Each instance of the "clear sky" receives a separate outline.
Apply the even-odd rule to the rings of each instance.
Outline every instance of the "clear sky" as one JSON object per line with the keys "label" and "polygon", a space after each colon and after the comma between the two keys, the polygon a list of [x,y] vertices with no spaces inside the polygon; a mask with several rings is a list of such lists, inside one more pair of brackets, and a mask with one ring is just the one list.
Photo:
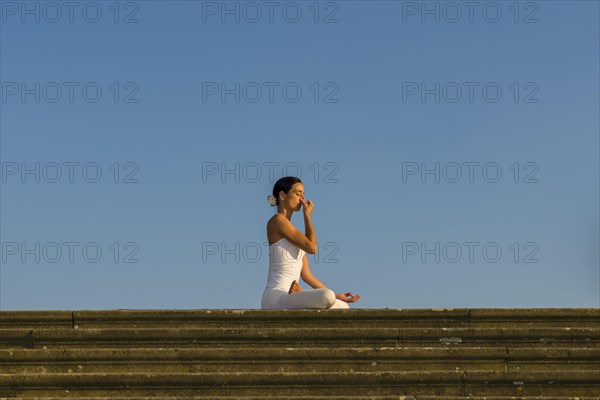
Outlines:
{"label": "clear sky", "polygon": [[[302,177],[307,198],[315,202],[313,217],[319,251],[308,258],[314,275],[337,293],[350,291],[362,297],[352,308],[561,307],[600,307],[599,210],[599,3],[595,1],[471,2],[411,1],[135,1],[19,2],[1,0],[0,5],[0,95],[1,221],[0,310],[259,308],[269,269],[266,222],[276,211],[266,202],[275,181],[286,174]],[[302,215],[295,213],[291,222],[304,231]]]}

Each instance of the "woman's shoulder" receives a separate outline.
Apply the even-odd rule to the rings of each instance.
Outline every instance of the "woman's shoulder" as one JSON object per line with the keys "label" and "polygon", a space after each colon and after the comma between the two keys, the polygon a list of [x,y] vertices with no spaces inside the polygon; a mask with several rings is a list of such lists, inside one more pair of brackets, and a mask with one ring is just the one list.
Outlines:
{"label": "woman's shoulder", "polygon": [[275,226],[281,222],[283,217],[282,215],[278,213],[269,219],[267,223],[267,228]]}
{"label": "woman's shoulder", "polygon": [[277,214],[270,218],[267,224],[267,237],[269,241],[269,244],[273,244],[282,238],[280,231],[280,223],[282,223],[281,218],[285,218],[281,214]]}
{"label": "woman's shoulder", "polygon": [[277,213],[276,214],[272,216],[269,220],[269,222],[273,222],[281,220],[282,218],[286,218],[282,215],[283,214]]}

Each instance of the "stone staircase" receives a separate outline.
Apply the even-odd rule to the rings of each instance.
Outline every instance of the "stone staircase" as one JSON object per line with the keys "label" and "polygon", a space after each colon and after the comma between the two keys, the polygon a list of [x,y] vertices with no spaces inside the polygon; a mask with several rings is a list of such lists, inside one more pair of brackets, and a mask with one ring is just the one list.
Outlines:
{"label": "stone staircase", "polygon": [[455,399],[489,400],[512,399],[600,399],[600,309],[369,309],[354,308],[342,310],[87,310],[65,311],[0,311],[0,398],[5,399],[58,398],[115,399],[184,398],[223,399],[403,399],[426,400]]}

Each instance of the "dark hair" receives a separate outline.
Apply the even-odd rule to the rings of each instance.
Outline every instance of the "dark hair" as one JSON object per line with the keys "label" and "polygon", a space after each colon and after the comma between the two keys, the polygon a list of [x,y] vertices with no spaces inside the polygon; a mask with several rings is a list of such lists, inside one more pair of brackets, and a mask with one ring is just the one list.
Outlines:
{"label": "dark hair", "polygon": [[279,203],[279,192],[282,191],[287,194],[291,189],[294,184],[303,182],[300,179],[300,178],[292,176],[287,176],[279,179],[274,185],[273,189],[273,193],[272,193],[276,200],[276,204],[271,206],[277,206]]}

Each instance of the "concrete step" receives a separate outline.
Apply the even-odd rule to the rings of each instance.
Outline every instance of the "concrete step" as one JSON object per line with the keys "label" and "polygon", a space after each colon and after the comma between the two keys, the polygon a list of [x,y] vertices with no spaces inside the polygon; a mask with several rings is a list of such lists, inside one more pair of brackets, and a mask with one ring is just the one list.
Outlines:
{"label": "concrete step", "polygon": [[600,348],[519,348],[487,347],[347,347],[325,348],[298,347],[286,348],[258,348],[232,347],[228,348],[162,348],[22,349],[0,350],[0,373],[6,374],[29,373],[74,373],[127,372],[226,372],[234,370],[238,372],[341,372],[346,371],[369,372],[383,371],[472,370],[536,371],[569,370],[600,370]]}
{"label": "concrete step", "polygon": [[155,398],[172,396],[220,399],[294,398],[299,399],[371,398],[375,399],[398,398],[438,400],[444,398],[466,399],[551,398],[600,398],[600,309],[441,309],[437,310],[352,309],[348,310],[150,310],[0,311],[0,397],[5,398]]}
{"label": "concrete step", "polygon": [[143,328],[108,328],[104,329],[90,328],[28,328],[0,329],[0,347],[37,348],[44,346],[49,348],[108,347],[186,346],[247,345],[251,344],[258,347],[270,347],[276,344],[283,346],[301,343],[329,347],[346,346],[350,343],[363,346],[369,345],[385,347],[394,346],[434,345],[443,346],[453,345],[531,347],[535,346],[550,347],[593,347],[600,344],[600,328],[579,327],[461,328],[374,328],[288,327],[269,327],[264,325],[259,328],[248,328],[244,326],[233,328],[179,328],[165,327]]}
{"label": "concrete step", "polygon": [[208,309],[186,310],[142,310],[134,309],[94,310],[4,311],[0,312],[0,324],[3,328],[66,327],[92,328],[115,327],[125,328],[134,327],[140,328],[158,325],[167,325],[173,328],[198,327],[219,327],[226,328],[243,326],[247,328],[262,327],[266,324],[271,327],[342,327],[350,325],[355,328],[365,328],[380,327],[394,328],[461,327],[465,328],[484,327],[518,328],[523,326],[536,327],[597,327],[600,319],[600,309],[588,308],[519,308],[497,309],[370,309],[353,308],[355,309],[303,310],[264,310],[242,309],[214,310]]}
{"label": "concrete step", "polygon": [[22,374],[0,374],[0,393],[4,396],[109,396],[126,393],[135,396],[239,395],[293,395],[297,396],[312,395],[380,395],[399,394],[449,396],[490,395],[500,396],[537,395],[553,396],[571,396],[575,393],[582,396],[600,396],[600,371],[566,371],[556,370],[543,372],[489,371],[432,371],[311,373],[307,372],[279,373],[235,372],[221,373],[120,373]]}
{"label": "concrete step", "polygon": [[[416,396],[410,395],[374,395],[370,396],[352,396],[351,400],[541,400],[598,400],[598,397],[580,397],[562,396],[558,397],[548,396],[541,397],[537,396],[438,396],[420,395]],[[69,400],[158,400],[156,399],[166,400],[231,400],[232,396],[164,396],[156,397],[152,396],[110,397],[85,397],[69,396]],[[268,398],[272,400],[349,400],[349,396],[338,396],[334,395],[328,396],[279,396],[275,395]],[[66,397],[2,397],[1,400],[61,400]],[[241,400],[264,400],[265,396],[247,396],[241,395],[234,398]]]}

